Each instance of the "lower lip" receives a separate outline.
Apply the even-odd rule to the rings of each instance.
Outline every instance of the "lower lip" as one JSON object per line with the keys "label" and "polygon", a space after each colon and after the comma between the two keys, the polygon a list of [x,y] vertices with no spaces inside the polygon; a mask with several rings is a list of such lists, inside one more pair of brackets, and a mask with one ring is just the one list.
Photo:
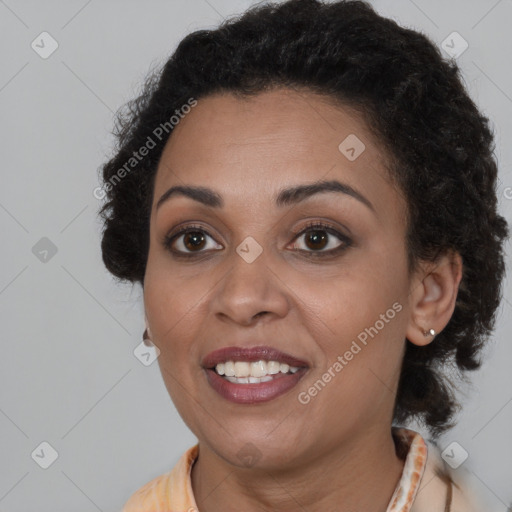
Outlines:
{"label": "lower lip", "polygon": [[205,369],[207,377],[209,383],[216,392],[226,399],[239,404],[251,404],[269,401],[285,393],[291,389],[296,385],[306,372],[307,368],[300,368],[295,374],[279,374],[270,381],[250,384],[241,384],[231,383],[219,375],[212,369]]}

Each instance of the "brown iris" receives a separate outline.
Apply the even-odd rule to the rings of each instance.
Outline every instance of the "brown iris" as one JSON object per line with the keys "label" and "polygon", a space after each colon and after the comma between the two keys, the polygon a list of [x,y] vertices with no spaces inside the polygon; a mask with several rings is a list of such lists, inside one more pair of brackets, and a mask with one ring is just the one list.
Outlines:
{"label": "brown iris", "polygon": [[[306,244],[309,248],[314,249],[323,249],[327,242],[327,235],[325,231],[321,230],[311,230],[309,236],[306,236]],[[311,247],[310,242],[312,245]]]}
{"label": "brown iris", "polygon": [[200,249],[203,247],[205,240],[204,234],[200,232],[190,232],[185,234],[183,241],[184,244],[187,249],[193,251],[196,249]]}

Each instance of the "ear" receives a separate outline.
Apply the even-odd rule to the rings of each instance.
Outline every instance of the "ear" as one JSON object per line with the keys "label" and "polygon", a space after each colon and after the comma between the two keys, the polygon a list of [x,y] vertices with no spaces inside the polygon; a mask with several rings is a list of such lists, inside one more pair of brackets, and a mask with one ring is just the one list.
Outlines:
{"label": "ear", "polygon": [[[418,346],[423,346],[432,342],[436,334],[443,330],[448,323],[453,313],[463,269],[462,259],[459,253],[454,251],[449,251],[441,256],[434,262],[425,262],[420,264],[411,281],[411,288],[409,298],[409,303],[411,312],[406,336],[409,341]],[[435,334],[429,333],[432,328]]]}

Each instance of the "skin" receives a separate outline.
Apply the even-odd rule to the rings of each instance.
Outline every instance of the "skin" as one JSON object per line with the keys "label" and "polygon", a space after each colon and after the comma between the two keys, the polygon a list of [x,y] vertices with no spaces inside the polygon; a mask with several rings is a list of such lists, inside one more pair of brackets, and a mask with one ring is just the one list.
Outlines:
{"label": "skin", "polygon": [[[405,245],[407,203],[385,170],[386,155],[357,112],[310,92],[278,89],[244,100],[227,93],[205,97],[176,127],[165,148],[156,175],[150,225],[150,245],[144,284],[144,301],[149,335],[161,352],[158,359],[165,384],[180,415],[199,440],[199,457],[192,469],[192,487],[200,512],[322,510],[347,511],[384,511],[401,476],[404,462],[397,458],[391,431],[392,413],[406,338],[421,346],[433,340],[423,332],[429,329],[442,330],[453,312],[462,266],[460,255],[447,254],[434,263],[422,263],[409,275]],[[231,345],[245,346],[270,345],[308,362],[309,370],[296,387],[272,401],[256,404],[235,404],[218,395],[208,383],[200,360],[211,351]],[[403,307],[307,405],[299,402],[298,394],[309,389],[348,349],[364,329],[374,325],[395,302]],[[277,207],[274,199],[282,188],[334,179],[353,187],[372,204],[373,209],[348,194],[322,192],[293,205]],[[223,197],[223,208],[213,208],[176,194],[156,208],[159,198],[173,185],[193,185],[211,188]],[[344,243],[335,235],[323,232],[328,238],[328,246],[311,244],[311,230],[296,237],[312,221],[324,221],[352,241],[338,255],[313,258],[310,253],[326,252]],[[174,241],[174,249],[193,255],[190,259],[176,257],[164,244],[165,237],[189,222],[205,230],[205,242],[196,253],[183,235]],[[367,147],[353,162],[346,158],[337,147],[350,134],[355,134]],[[235,249],[249,236],[256,240],[263,252],[250,264]],[[236,454],[249,443],[258,460],[249,468]]]}

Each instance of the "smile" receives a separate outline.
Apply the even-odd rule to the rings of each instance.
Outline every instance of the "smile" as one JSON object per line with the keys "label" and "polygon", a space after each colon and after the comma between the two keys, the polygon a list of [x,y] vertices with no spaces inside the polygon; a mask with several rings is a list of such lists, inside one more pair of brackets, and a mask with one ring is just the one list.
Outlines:
{"label": "smile", "polygon": [[237,361],[228,361],[224,363],[218,363],[215,368],[218,375],[222,376],[230,382],[235,383],[242,384],[266,382],[273,380],[273,376],[279,374],[296,373],[300,367],[294,367],[287,364],[276,361],[268,361],[260,360],[255,362]]}
{"label": "smile", "polygon": [[228,347],[216,351],[208,355],[203,361],[203,367],[206,373],[207,381],[214,390],[225,399],[239,404],[250,404],[269,401],[285,393],[295,386],[308,370],[308,365],[303,361],[271,347],[260,346],[252,348]]}

